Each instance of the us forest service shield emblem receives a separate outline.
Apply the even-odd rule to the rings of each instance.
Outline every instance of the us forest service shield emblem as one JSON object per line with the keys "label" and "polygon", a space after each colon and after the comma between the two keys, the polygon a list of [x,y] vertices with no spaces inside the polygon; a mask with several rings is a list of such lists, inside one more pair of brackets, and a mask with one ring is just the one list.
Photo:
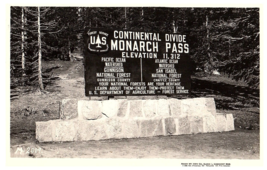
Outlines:
{"label": "us forest service shield emblem", "polygon": [[107,38],[109,34],[105,32],[101,31],[90,31],[90,30],[86,33],[89,35],[89,39],[88,48],[91,52],[107,52],[109,48],[109,45],[107,43]]}

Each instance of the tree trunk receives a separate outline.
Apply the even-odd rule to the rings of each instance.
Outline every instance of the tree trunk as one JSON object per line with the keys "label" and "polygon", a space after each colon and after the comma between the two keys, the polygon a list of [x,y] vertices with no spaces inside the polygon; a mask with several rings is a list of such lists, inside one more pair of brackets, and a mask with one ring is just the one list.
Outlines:
{"label": "tree trunk", "polygon": [[25,34],[24,27],[25,23],[24,14],[24,9],[22,6],[22,10],[21,13],[22,11],[21,20],[22,23],[21,28],[21,41],[22,39],[21,46],[21,50],[22,54],[21,58],[22,70],[22,76],[25,76],[25,46],[24,48],[25,41],[25,37],[24,32]]}
{"label": "tree trunk", "polygon": [[127,8],[125,6],[125,31],[127,28]]}
{"label": "tree trunk", "polygon": [[[141,30],[145,29],[143,28],[144,18],[144,10],[142,7],[141,11],[141,15],[142,19],[141,17],[142,25]],[[143,71],[142,66],[142,58],[140,58],[140,64],[141,78],[141,82],[143,82],[143,72],[142,69]]]}
{"label": "tree trunk", "polygon": [[212,69],[208,71],[212,71],[214,66],[213,59],[210,52],[210,33],[209,26],[209,22],[208,13],[206,16],[206,23],[207,37],[207,53],[209,61],[211,68]]}
{"label": "tree trunk", "polygon": [[178,29],[178,25],[176,28],[176,24],[175,15],[176,15],[174,11],[172,11],[173,19],[173,24],[172,22],[173,28],[173,33],[177,33]]}
{"label": "tree trunk", "polygon": [[142,22],[141,30],[145,31],[144,30],[144,26],[143,28],[144,24],[144,10],[142,6],[141,11],[141,24]]}
{"label": "tree trunk", "polygon": [[73,62],[73,60],[71,50],[69,36],[68,39],[68,53],[70,61]]}
{"label": "tree trunk", "polygon": [[41,41],[41,37],[40,22],[40,7],[38,7],[38,78],[39,86],[41,90],[44,90],[43,82],[42,77],[42,57],[41,48],[42,50]]}
{"label": "tree trunk", "polygon": [[231,55],[231,39],[229,39],[229,55],[228,53],[230,59]]}
{"label": "tree trunk", "polygon": [[173,20],[173,33],[177,33],[178,29],[178,25],[176,28],[176,22],[177,21]]}

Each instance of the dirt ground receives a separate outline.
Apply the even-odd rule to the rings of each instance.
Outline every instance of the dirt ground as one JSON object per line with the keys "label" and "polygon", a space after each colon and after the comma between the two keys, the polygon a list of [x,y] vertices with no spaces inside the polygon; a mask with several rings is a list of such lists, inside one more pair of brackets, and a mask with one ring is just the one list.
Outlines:
{"label": "dirt ground", "polygon": [[259,131],[235,130],[237,131],[218,133],[211,133],[190,135],[170,136],[164,136],[147,138],[129,139],[114,139],[95,141],[75,142],[53,143],[36,143],[33,135],[31,139],[22,140],[18,137],[13,137],[11,140],[11,157],[54,158],[157,158],[180,159],[259,159],[259,152],[260,148],[259,143]]}
{"label": "dirt ground", "polygon": [[[146,158],[150,158],[201,159],[260,159],[260,126],[259,121],[260,115],[257,103],[259,92],[249,89],[244,85],[232,81],[223,77],[197,78],[193,79],[193,91],[196,97],[204,96],[209,97],[214,97],[216,102],[217,112],[226,112],[233,113],[235,121],[235,126],[236,130],[231,132],[173,136],[164,136],[148,138],[129,139],[93,141],[79,142],[49,143],[39,143],[35,138],[35,121],[45,121],[59,118],[59,102],[65,98],[74,98],[85,99],[84,94],[83,65],[81,61],[70,62],[68,61],[52,61],[44,63],[43,69],[53,68],[53,75],[56,77],[54,82],[46,86],[46,93],[36,92],[35,93],[29,92],[21,93],[18,99],[11,101],[10,110],[10,151],[11,157],[50,158]],[[27,107],[33,110],[32,114],[25,116],[25,110]],[[220,89],[228,88],[227,93]],[[251,100],[245,95],[252,95]],[[239,93],[233,95],[232,91]],[[221,82],[215,81],[221,79]]]}

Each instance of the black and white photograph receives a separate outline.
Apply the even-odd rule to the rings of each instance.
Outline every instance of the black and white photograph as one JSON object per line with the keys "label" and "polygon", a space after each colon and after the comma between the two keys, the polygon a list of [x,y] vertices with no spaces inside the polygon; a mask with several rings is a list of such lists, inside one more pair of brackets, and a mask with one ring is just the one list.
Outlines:
{"label": "black and white photograph", "polygon": [[251,162],[258,166],[263,166],[261,147],[263,136],[260,136],[262,128],[260,110],[260,32],[261,10],[261,5],[243,6],[201,6],[192,4],[192,6],[148,5],[91,5],[89,1],[86,5],[7,5],[8,16],[7,27],[10,34],[6,60],[10,62],[6,70],[9,75],[9,87],[8,124],[9,147],[7,147],[11,167],[12,159],[25,160],[34,160],[73,158],[95,161],[103,159],[120,160],[147,160],[155,165],[160,164],[160,160],[172,160],[175,166],[186,167],[233,167],[235,159],[240,167],[247,165]]}

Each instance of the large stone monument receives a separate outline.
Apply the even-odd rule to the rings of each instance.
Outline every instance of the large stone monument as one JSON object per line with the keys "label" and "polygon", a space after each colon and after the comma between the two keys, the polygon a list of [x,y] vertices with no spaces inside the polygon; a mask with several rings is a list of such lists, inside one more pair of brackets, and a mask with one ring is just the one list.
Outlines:
{"label": "large stone monument", "polygon": [[[36,122],[36,137],[40,142],[59,141],[78,141],[97,140],[115,138],[132,138],[188,134],[229,131],[234,130],[234,122],[232,114],[221,114],[216,112],[215,103],[213,98],[196,98],[177,100],[174,96],[185,95],[189,95],[191,87],[191,65],[189,53],[189,45],[186,40],[186,35],[180,34],[127,31],[96,29],[87,29],[84,35],[85,50],[84,48],[85,94],[90,99],[86,100],[72,99],[63,99],[60,106],[60,119],[43,122]],[[93,97],[100,97],[105,96],[111,98],[108,100],[93,100]],[[169,96],[163,99],[161,95]],[[119,98],[124,95],[124,99]]]}

